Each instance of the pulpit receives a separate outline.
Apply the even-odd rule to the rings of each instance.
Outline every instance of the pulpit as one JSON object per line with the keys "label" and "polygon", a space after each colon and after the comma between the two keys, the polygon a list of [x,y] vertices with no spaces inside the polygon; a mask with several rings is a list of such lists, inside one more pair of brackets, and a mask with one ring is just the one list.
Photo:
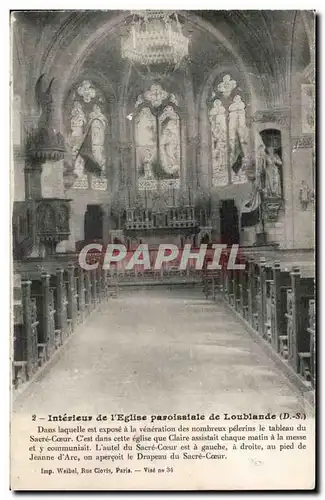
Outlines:
{"label": "pulpit", "polygon": [[45,257],[55,253],[57,244],[68,239],[70,232],[69,225],[71,200],[65,199],[64,184],[64,166],[65,144],[63,135],[58,131],[55,119],[55,104],[52,94],[53,79],[45,85],[46,76],[42,74],[37,81],[35,88],[35,97],[40,109],[38,124],[27,132],[25,138],[25,167],[24,171],[25,179],[25,201],[15,202],[13,213],[14,243],[14,254],[16,258],[35,257]]}
{"label": "pulpit", "polygon": [[21,202],[15,202],[13,213],[14,243],[14,254],[16,258],[21,259],[28,257],[45,257],[56,252],[56,246],[62,241],[67,240],[70,234],[69,222],[70,216],[70,200],[66,199],[52,198],[42,198],[40,199],[32,199]]}

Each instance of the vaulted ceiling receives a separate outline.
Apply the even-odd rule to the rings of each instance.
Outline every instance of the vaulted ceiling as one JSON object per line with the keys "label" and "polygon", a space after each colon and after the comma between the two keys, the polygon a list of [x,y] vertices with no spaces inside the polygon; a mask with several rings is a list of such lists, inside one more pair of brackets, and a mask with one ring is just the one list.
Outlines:
{"label": "vaulted ceiling", "polygon": [[[15,53],[22,67],[27,84],[31,86],[42,72],[47,72],[54,76],[65,78],[65,86],[70,85],[79,78],[88,75],[107,82],[107,91],[118,99],[127,69],[127,63],[121,59],[120,44],[120,37],[126,33],[131,17],[128,12],[118,11],[26,11],[15,13],[16,22],[14,44]],[[188,11],[178,12],[184,33],[190,37],[190,60],[187,71],[196,93],[210,72],[217,66],[221,68],[231,65],[236,66],[241,72],[244,67],[253,85],[270,95],[286,91],[292,63],[295,24],[297,20],[297,11]],[[305,27],[305,36],[299,38],[299,54],[296,58],[296,66],[306,67],[310,60],[308,32],[307,25],[314,13],[307,11],[304,20],[299,23]],[[137,79],[131,73],[128,80],[129,87],[136,86]]]}

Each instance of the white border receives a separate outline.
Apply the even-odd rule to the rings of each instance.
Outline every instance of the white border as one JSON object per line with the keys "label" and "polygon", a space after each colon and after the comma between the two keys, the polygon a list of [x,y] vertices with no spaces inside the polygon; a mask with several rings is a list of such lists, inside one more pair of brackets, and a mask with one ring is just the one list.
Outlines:
{"label": "white border", "polygon": [[[0,190],[1,210],[1,248],[1,295],[0,299],[1,337],[1,353],[4,358],[0,364],[0,374],[5,404],[1,411],[1,430],[3,434],[1,438],[1,482],[3,498],[9,498],[13,494],[8,490],[9,484],[9,386],[9,326],[10,266],[9,230],[10,218],[9,175],[9,85],[9,10],[42,10],[47,9],[59,10],[68,9],[72,10],[97,9],[109,10],[140,9],[152,8],[152,1],[144,1],[132,2],[125,0],[120,0],[116,4],[101,0],[93,0],[89,3],[82,0],[58,0],[54,2],[46,3],[38,0],[17,0],[13,2],[2,2],[0,9],[1,65],[2,74],[1,83],[1,134]],[[154,4],[155,8],[185,10],[214,9],[219,8],[255,10],[289,10],[293,9],[304,10],[314,9],[321,16],[325,10],[323,0],[314,1],[313,4],[299,0],[291,1],[276,0],[268,1],[257,0],[253,1],[227,0],[227,2],[203,1],[197,3],[181,0],[166,0]],[[318,159],[318,180],[320,184],[318,191],[318,202],[320,206],[319,220],[324,220],[324,199],[325,195],[324,176],[320,174],[323,166]],[[318,72],[323,68],[323,60],[325,52],[323,39],[320,35],[318,50],[320,52]],[[323,261],[324,237],[324,232],[319,234],[319,262]],[[323,81],[319,80],[318,106],[323,96]],[[319,145],[320,158],[324,158],[322,136],[319,132]],[[324,456],[320,468],[319,478],[325,477]],[[323,111],[319,117],[320,132],[323,131],[324,106]],[[325,360],[324,351],[324,338],[322,344],[322,351],[319,357]],[[319,289],[319,296],[323,298],[323,285]],[[320,322],[318,329],[319,333],[325,332]],[[30,494],[29,498],[36,498],[40,495]],[[321,31],[322,19],[318,24],[318,30]],[[319,452],[323,457],[323,447]],[[318,275],[319,280],[323,267]],[[323,304],[319,302],[321,310]],[[321,387],[324,381],[322,376]],[[319,447],[321,442],[319,438]]]}

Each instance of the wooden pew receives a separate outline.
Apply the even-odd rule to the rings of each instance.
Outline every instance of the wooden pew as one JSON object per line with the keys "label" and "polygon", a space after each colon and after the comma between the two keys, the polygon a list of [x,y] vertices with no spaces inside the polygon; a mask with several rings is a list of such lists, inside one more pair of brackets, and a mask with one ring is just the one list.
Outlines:
{"label": "wooden pew", "polygon": [[51,286],[54,290],[54,302],[56,313],[55,320],[55,325],[59,339],[60,346],[71,333],[71,326],[68,321],[68,313],[67,286],[64,280],[64,270],[60,268],[56,268],[56,274],[51,276],[51,281],[50,279]]}
{"label": "wooden pew", "polygon": [[265,267],[264,291],[265,300],[264,303],[264,337],[271,345],[272,341],[272,298],[273,276],[273,269],[272,265],[267,264]]}
{"label": "wooden pew", "polygon": [[229,304],[233,307],[235,307],[235,303],[234,284],[234,270],[230,269],[228,269],[225,273],[225,288],[224,293],[225,291],[225,296]]}
{"label": "wooden pew", "polygon": [[13,382],[16,388],[17,387],[26,380],[26,372],[25,365],[22,364],[22,350],[23,328],[23,318],[22,297],[21,276],[15,272],[13,283],[14,287],[13,294],[13,325],[12,348],[12,364]]}
{"label": "wooden pew", "polygon": [[211,277],[207,270],[206,269],[203,273],[202,277],[203,285],[203,292],[205,296],[206,300],[207,299],[211,296],[212,296],[212,282]]}
{"label": "wooden pew", "polygon": [[232,274],[233,282],[233,305],[234,309],[238,312],[240,312],[240,291],[241,271],[236,269],[234,269]]}
{"label": "wooden pew", "polygon": [[266,263],[266,258],[260,258],[259,267],[258,285],[257,289],[258,311],[258,330],[261,336],[269,342],[271,338],[271,320],[270,316],[271,312],[271,297],[270,290],[272,282],[272,266]]}
{"label": "wooden pew", "polygon": [[315,388],[316,372],[316,341],[315,334],[316,336],[315,325],[315,315],[316,303],[315,299],[309,300],[309,309],[308,313],[309,325],[307,331],[310,336],[310,375],[312,387]]}
{"label": "wooden pew", "polygon": [[102,302],[104,295],[104,291],[102,275],[102,270],[98,265],[98,267],[96,270],[96,276],[97,294],[97,302],[100,303]]}
{"label": "wooden pew", "polygon": [[70,263],[66,271],[66,276],[67,302],[67,312],[69,328],[69,332],[72,332],[77,322],[78,318],[78,304],[77,306],[78,298],[78,291],[76,279],[75,274],[75,266]]}
{"label": "wooden pew", "polygon": [[210,297],[214,300],[215,300],[217,294],[220,289],[220,274],[221,274],[219,270],[206,270],[208,269],[204,270],[202,275],[203,285],[203,290],[204,294],[207,299]]}
{"label": "wooden pew", "polygon": [[38,324],[36,299],[32,298],[31,291],[32,282],[29,280],[22,280],[21,285],[22,297],[21,295],[22,307],[22,321],[21,328],[15,331],[14,348],[13,373],[13,383],[16,388],[22,383],[31,378],[38,368]]}
{"label": "wooden pew", "polygon": [[55,328],[55,321],[56,311],[54,301],[54,289],[50,287],[50,275],[44,271],[41,275],[41,285],[36,298],[36,303],[38,307],[39,329],[38,339],[39,363],[41,365],[52,356],[53,353],[61,343],[61,338],[60,331]]}
{"label": "wooden pew", "polygon": [[82,267],[78,266],[76,272],[77,272],[77,276],[78,304],[79,321],[82,322],[85,318],[86,314],[85,295],[85,280],[84,271]]}
{"label": "wooden pew", "polygon": [[[112,291],[116,294],[117,287],[111,284],[109,274],[106,270],[98,269],[94,271],[86,271],[70,263],[66,269],[57,268],[55,274],[34,269],[32,274],[33,280],[23,279],[19,284],[19,290],[15,287],[14,320],[12,373],[12,380],[15,387],[32,378],[42,364],[51,358],[57,348],[63,344],[77,323],[83,320],[88,313],[99,304],[112,296]],[[19,292],[19,297],[15,296]]]}
{"label": "wooden pew", "polygon": [[271,285],[271,343],[275,350],[281,354],[287,360],[288,354],[287,317],[286,319],[287,305],[286,303],[287,299],[287,291],[291,285],[291,279],[289,271],[282,271],[281,266],[279,261],[275,261],[273,267],[273,279]]}
{"label": "wooden pew", "polygon": [[[301,276],[299,266],[294,266],[291,272],[281,269],[280,261],[275,261],[273,265],[267,263],[265,258],[261,257],[257,262],[252,255],[246,259],[244,270],[224,270],[220,274],[220,284],[219,288],[224,297],[251,325],[278,352],[286,359],[300,376],[313,387],[315,386],[315,317],[314,278]],[[206,285],[207,295],[210,295],[211,286],[206,278]]]}
{"label": "wooden pew", "polygon": [[109,274],[107,270],[103,269],[102,270],[102,280],[103,296],[105,300],[109,300],[108,299],[110,296],[109,277]]}
{"label": "wooden pew", "polygon": [[54,305],[52,300],[52,293],[50,290],[50,277],[46,272],[42,272],[38,277],[34,276],[34,279],[30,280],[31,284],[30,291],[31,289],[31,299],[34,303],[36,308],[35,314],[36,314],[38,323],[37,332],[37,346],[38,358],[37,362],[40,367],[51,355],[54,348],[55,350],[55,336],[54,315],[55,314]]}
{"label": "wooden pew", "polygon": [[91,306],[93,310],[96,307],[97,303],[97,282],[96,284],[97,279],[96,274],[96,270],[92,270],[88,272],[90,273],[91,292]]}
{"label": "wooden pew", "polygon": [[243,318],[247,321],[248,321],[248,273],[249,263],[247,259],[245,261],[245,269],[239,271],[239,310]]}
{"label": "wooden pew", "polygon": [[258,316],[258,298],[259,276],[259,270],[258,266],[253,257],[248,258],[248,275],[247,284],[248,306],[248,319],[249,323],[254,329],[258,331],[258,323],[259,325]]}
{"label": "wooden pew", "polygon": [[294,266],[290,274],[291,276],[291,288],[287,290],[287,311],[286,315],[287,319],[288,351],[288,360],[298,374],[299,373],[306,379],[310,378],[311,369],[310,336],[307,330],[309,325],[309,301],[314,298],[314,278],[302,278],[299,267]]}

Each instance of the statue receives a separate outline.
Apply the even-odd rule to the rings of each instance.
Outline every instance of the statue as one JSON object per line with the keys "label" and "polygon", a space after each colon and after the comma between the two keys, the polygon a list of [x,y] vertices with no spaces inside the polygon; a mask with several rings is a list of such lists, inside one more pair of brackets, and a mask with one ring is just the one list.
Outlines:
{"label": "statue", "polygon": [[281,179],[279,169],[280,166],[282,166],[282,162],[280,158],[274,151],[274,147],[267,147],[265,153],[265,193],[267,197],[282,197],[281,183]]}
{"label": "statue", "polygon": [[314,201],[314,194],[312,190],[310,188],[305,180],[302,180],[301,183],[299,190],[299,198],[301,205],[301,206],[304,211],[307,210],[309,203]]}

